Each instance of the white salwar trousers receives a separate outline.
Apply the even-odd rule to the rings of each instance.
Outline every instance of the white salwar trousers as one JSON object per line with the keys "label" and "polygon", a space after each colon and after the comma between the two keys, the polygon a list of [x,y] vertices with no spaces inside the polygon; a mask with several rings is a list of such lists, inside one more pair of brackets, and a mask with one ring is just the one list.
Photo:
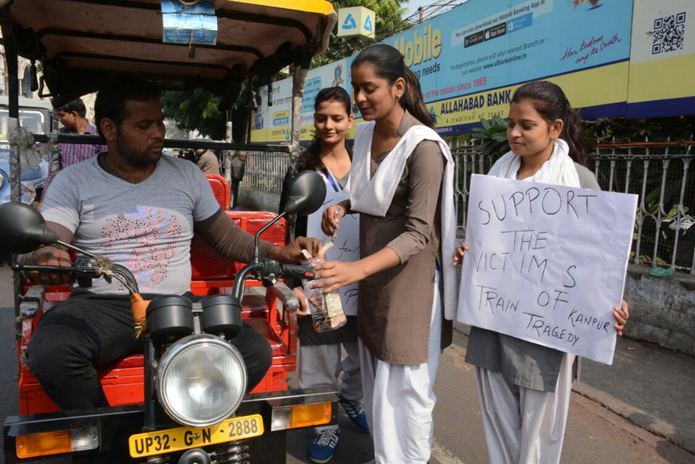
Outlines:
{"label": "white salwar trousers", "polygon": [[495,464],[559,464],[569,408],[572,383],[573,367],[575,355],[565,354],[562,361],[555,392],[544,392],[518,386],[509,382],[499,373],[476,367],[479,396],[490,461]]}
{"label": "white salwar trousers", "polygon": [[[362,388],[360,374],[360,363],[358,351],[358,342],[349,342],[326,345],[300,346],[298,366],[299,376],[299,387],[303,389],[315,387],[329,386],[340,392],[343,398],[353,401],[362,401]],[[316,427],[314,431],[318,433],[325,429],[337,429],[338,425],[322,427]],[[342,360],[341,346],[345,348],[347,356]]]}
{"label": "white salwar trousers", "polygon": [[377,464],[426,464],[430,457],[433,434],[433,420],[432,415],[436,400],[433,387],[441,353],[442,309],[439,291],[439,272],[435,274],[434,297],[428,348],[428,363],[412,365],[401,365],[384,362],[371,355],[368,349],[359,341],[359,348],[366,415],[374,443],[375,460]]}

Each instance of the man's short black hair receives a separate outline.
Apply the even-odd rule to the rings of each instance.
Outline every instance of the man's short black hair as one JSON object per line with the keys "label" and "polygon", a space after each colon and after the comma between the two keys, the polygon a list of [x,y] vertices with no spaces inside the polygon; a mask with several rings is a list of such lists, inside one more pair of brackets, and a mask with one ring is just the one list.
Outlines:
{"label": "man's short black hair", "polygon": [[103,136],[100,125],[102,120],[107,118],[113,121],[118,129],[120,129],[121,124],[128,116],[125,112],[126,101],[159,101],[161,90],[157,84],[133,76],[128,74],[121,74],[116,76],[112,79],[98,92],[95,104],[95,122],[99,133]]}
{"label": "man's short black hair", "polygon": [[76,112],[80,117],[85,118],[86,116],[86,109],[85,105],[82,100],[78,98],[78,99],[72,101],[58,108],[58,111],[69,113]]}

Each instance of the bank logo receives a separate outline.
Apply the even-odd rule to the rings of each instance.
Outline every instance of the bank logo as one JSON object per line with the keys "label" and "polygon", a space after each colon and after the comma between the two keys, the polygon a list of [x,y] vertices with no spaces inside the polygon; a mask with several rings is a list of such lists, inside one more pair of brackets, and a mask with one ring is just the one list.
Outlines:
{"label": "bank logo", "polygon": [[342,26],[342,29],[349,30],[358,28],[357,27],[356,22],[352,14],[348,14]]}
{"label": "bank logo", "polygon": [[364,29],[369,32],[373,32],[373,28],[372,21],[370,16],[367,16],[364,26]]}
{"label": "bank logo", "polygon": [[434,108],[434,106],[430,106],[429,109],[429,113],[433,120],[436,120],[437,116],[437,114]]}

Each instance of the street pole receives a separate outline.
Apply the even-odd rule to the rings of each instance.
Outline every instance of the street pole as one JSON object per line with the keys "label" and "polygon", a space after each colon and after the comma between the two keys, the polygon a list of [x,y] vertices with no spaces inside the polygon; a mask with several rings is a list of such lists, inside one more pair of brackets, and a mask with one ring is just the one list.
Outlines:
{"label": "street pole", "polygon": [[[290,166],[289,170],[291,178],[297,175],[296,164],[300,154],[301,116],[302,102],[308,69],[298,65],[291,65],[292,81],[292,113],[290,143]],[[295,230],[296,214],[287,216],[289,241],[294,240]]]}
{"label": "street pole", "polygon": [[[7,10],[3,10],[0,21],[4,43],[7,73],[8,109],[9,122],[8,127],[8,133],[16,130],[19,126],[19,101],[18,52]],[[21,202],[20,166],[19,151],[16,142],[10,141],[10,155],[9,162],[10,172],[11,202]],[[13,275],[14,295],[15,299],[14,303],[15,327],[16,336],[19,337],[21,332],[21,322],[19,322],[20,298],[23,292],[23,283],[22,274],[14,271]],[[12,254],[12,263],[17,262],[17,255]]]}
{"label": "street pole", "polygon": [[[225,150],[224,163],[224,172],[225,178],[228,184],[231,185],[231,159],[233,155],[232,150]],[[225,136],[225,141],[228,143],[232,143],[232,111],[228,110],[226,113]]]}

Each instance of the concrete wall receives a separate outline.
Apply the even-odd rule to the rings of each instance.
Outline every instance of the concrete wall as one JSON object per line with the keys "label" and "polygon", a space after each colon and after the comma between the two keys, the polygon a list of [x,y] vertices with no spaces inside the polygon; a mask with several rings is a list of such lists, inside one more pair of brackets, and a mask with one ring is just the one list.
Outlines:
{"label": "concrete wall", "polygon": [[695,276],[687,274],[677,273],[668,277],[654,277],[649,274],[651,268],[634,265],[629,265],[625,291],[625,299],[630,304],[631,310],[630,320],[624,334],[630,337],[657,343],[666,348],[678,350],[691,355],[695,355]]}
{"label": "concrete wall", "polygon": [[[688,274],[678,273],[668,277],[654,277],[649,274],[651,268],[634,265],[629,265],[625,291],[625,298],[631,306],[631,316],[624,334],[631,338],[654,342],[666,348],[677,350],[695,356],[695,277]],[[277,212],[279,201],[279,195],[249,190],[240,190],[240,203],[245,209]],[[468,334],[468,327],[457,323],[455,328]]]}

